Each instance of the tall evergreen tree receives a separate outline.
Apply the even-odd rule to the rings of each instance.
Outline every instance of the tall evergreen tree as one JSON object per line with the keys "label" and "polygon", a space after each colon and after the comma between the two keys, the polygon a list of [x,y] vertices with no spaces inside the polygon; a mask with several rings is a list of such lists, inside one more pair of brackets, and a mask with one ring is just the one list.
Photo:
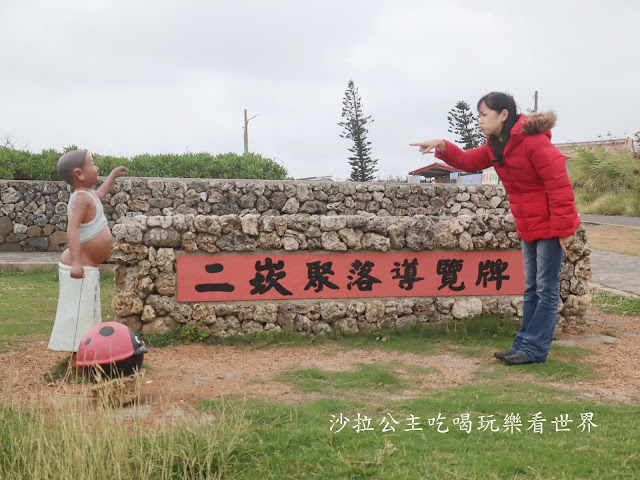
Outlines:
{"label": "tall evergreen tree", "polygon": [[450,110],[447,119],[449,123],[449,127],[448,131],[459,136],[455,143],[463,144],[463,149],[466,150],[479,147],[485,142],[486,136],[480,131],[477,117],[473,114],[469,105],[463,101],[459,101],[454,108]]}
{"label": "tall evergreen tree", "polygon": [[348,157],[351,168],[351,175],[350,180],[355,181],[364,182],[373,180],[377,169],[378,160],[371,159],[371,142],[367,140],[367,136],[368,130],[365,125],[373,122],[372,116],[364,116],[362,102],[357,89],[351,79],[346,90],[343,101],[342,116],[345,119],[337,125],[343,127],[344,131],[340,136],[353,141],[353,146],[347,150],[353,154],[353,156]]}

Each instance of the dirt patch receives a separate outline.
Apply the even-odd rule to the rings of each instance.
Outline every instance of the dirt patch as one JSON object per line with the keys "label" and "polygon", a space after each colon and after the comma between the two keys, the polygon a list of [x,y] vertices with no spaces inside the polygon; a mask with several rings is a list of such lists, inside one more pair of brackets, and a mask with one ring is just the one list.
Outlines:
{"label": "dirt patch", "polygon": [[[580,361],[594,366],[600,378],[586,382],[578,382],[574,385],[570,385],[575,391],[582,391],[582,397],[589,399],[608,399],[616,401],[629,402],[640,399],[640,341],[640,318],[633,316],[624,316],[603,312],[596,307],[591,307],[588,318],[590,322],[589,330],[583,335],[575,339],[578,346],[594,351],[595,355],[583,356]],[[613,336],[615,340],[611,342],[607,341],[592,343],[590,341],[593,335]],[[571,338],[561,334],[560,339]]]}
{"label": "dirt patch", "polygon": [[[401,376],[412,378],[412,389],[418,390],[453,386],[473,382],[473,375],[481,361],[445,352],[429,356],[384,350],[344,349],[337,347],[271,347],[257,350],[243,347],[215,346],[199,344],[191,344],[160,349],[152,349],[145,357],[145,374],[143,392],[145,402],[193,404],[202,398],[217,398],[224,395],[244,395],[288,402],[292,402],[318,395],[299,392],[292,385],[272,379],[278,374],[296,369],[316,368],[327,371],[353,371],[361,364],[389,364],[393,372]],[[41,377],[48,367],[65,358],[65,354],[49,351],[44,340],[33,342],[26,351],[14,351],[0,355],[0,359],[6,367],[0,374],[0,383],[6,393],[15,400],[23,401],[34,394],[40,395],[45,390],[60,394],[60,382],[46,384]],[[64,388],[64,394],[77,392],[79,388]],[[323,397],[341,396],[330,392],[321,392]],[[416,367],[427,373],[417,373],[410,367]]]}
{"label": "dirt patch", "polygon": [[[368,350],[330,345],[326,346],[251,348],[194,344],[152,350],[145,357],[145,373],[143,389],[143,403],[150,405],[193,405],[201,398],[214,399],[230,395],[243,395],[281,402],[295,402],[320,396],[342,398],[349,396],[358,397],[359,392],[329,391],[317,393],[302,392],[290,384],[273,379],[277,374],[299,368],[316,368],[329,371],[354,371],[359,364],[388,363],[393,372],[410,380],[410,389],[392,394],[385,392],[373,392],[391,399],[418,397],[427,390],[486,381],[474,373],[496,363],[488,349],[484,356],[464,356],[455,347],[440,351],[433,355],[405,353],[378,349]],[[585,382],[568,382],[556,385],[586,398],[629,402],[640,399],[640,371],[637,367],[640,356],[640,323],[638,318],[605,313],[594,307],[589,311],[591,323],[587,330],[579,334],[560,334],[560,340],[570,339],[577,346],[594,351],[594,355],[582,356],[580,361],[594,366],[599,378]],[[35,338],[26,348],[1,354],[0,386],[2,397],[21,403],[37,398],[56,403],[61,396],[82,395],[82,386],[62,386],[58,383],[46,384],[41,375],[66,356],[62,353],[48,351],[45,338]],[[590,337],[603,334],[615,336],[613,343],[590,343]]]}
{"label": "dirt patch", "polygon": [[640,256],[640,228],[597,224],[591,224],[585,223],[583,226],[586,232],[589,246],[594,249],[636,256]]}

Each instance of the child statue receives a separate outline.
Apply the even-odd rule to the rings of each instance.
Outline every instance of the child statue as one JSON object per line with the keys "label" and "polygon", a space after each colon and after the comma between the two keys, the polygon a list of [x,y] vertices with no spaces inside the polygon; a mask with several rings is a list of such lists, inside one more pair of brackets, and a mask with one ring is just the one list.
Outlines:
{"label": "child statue", "polygon": [[91,155],[85,148],[65,153],[56,164],[59,175],[74,188],[67,207],[68,220],[67,229],[67,238],[68,248],[63,252],[59,265],[59,297],[56,316],[48,347],[50,350],[72,352],[71,366],[75,368],[78,348],[81,339],[91,328],[101,323],[101,310],[98,266],[108,258],[112,249],[112,238],[101,202],[114,185],[116,179],[128,172],[127,168],[120,166],[114,169],[100,187],[96,190],[91,189],[99,182],[98,174],[99,169],[94,163]]}

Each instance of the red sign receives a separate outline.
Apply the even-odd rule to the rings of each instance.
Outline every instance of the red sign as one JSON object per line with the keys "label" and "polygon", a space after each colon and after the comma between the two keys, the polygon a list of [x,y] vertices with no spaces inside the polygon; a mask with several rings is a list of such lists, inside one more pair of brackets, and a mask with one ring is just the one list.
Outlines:
{"label": "red sign", "polygon": [[507,295],[518,295],[524,293],[524,273],[521,251],[510,251],[362,253],[329,254],[325,253],[228,255],[182,255],[177,258],[177,299],[181,302],[214,302],[262,300],[313,299],[413,296],[417,297]]}

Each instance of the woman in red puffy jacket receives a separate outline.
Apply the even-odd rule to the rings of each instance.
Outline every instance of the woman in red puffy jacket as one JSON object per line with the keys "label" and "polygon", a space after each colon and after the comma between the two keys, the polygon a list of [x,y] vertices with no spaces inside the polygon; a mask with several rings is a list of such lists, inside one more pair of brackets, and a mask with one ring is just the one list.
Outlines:
{"label": "woman in red puffy jacket", "polygon": [[502,182],[508,195],[518,234],[522,241],[525,281],[523,324],[509,351],[494,353],[495,357],[510,365],[545,362],[552,342],[559,303],[559,276],[563,254],[580,222],[575,205],[572,186],[568,178],[564,156],[551,144],[551,128],[555,125],[556,117],[552,111],[528,116],[518,114],[514,98],[504,93],[492,92],[480,99],[478,105],[480,129],[488,136],[487,143],[478,148],[464,151],[449,141],[438,139],[413,144],[424,154],[436,149],[434,156],[461,170],[475,172],[493,166]]}

